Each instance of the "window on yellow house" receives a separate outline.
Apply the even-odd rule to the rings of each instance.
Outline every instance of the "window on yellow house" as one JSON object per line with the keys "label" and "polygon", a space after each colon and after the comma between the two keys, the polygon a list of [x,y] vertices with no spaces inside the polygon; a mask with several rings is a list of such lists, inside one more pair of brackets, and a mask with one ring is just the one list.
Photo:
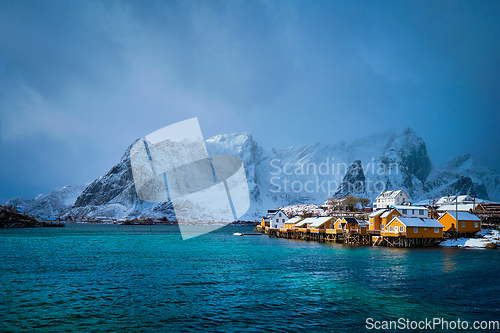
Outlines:
{"label": "window on yellow house", "polygon": [[475,222],[475,228],[478,228],[478,222]]}
{"label": "window on yellow house", "polygon": [[414,233],[418,233],[418,228],[416,227],[414,227]]}
{"label": "window on yellow house", "polygon": [[465,227],[465,222],[462,222],[462,227]]}
{"label": "window on yellow house", "polygon": [[393,227],[391,226],[389,227],[389,231],[393,232],[391,231],[393,231]]}
{"label": "window on yellow house", "polygon": [[434,232],[437,233],[439,233],[439,229],[437,226],[435,229],[434,227]]}
{"label": "window on yellow house", "polygon": [[402,226],[400,226],[399,229],[400,232],[404,232],[404,227]]}

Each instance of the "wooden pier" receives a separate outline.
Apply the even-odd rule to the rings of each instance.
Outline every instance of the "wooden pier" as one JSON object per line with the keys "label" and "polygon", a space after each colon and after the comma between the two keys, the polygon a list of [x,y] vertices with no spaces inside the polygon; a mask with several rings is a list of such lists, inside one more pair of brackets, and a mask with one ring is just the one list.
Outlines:
{"label": "wooden pier", "polygon": [[269,237],[273,237],[289,239],[297,239],[309,241],[326,242],[332,242],[341,244],[352,245],[380,246],[395,247],[406,247],[404,248],[435,246],[443,239],[439,238],[409,238],[402,236],[393,237],[383,236],[378,233],[369,232],[361,233],[355,230],[346,231],[336,229],[310,230],[306,228],[298,228],[296,229],[268,229],[264,231]]}
{"label": "wooden pier", "polygon": [[380,236],[380,239],[378,239],[372,244],[378,246],[401,247],[417,247],[434,246],[438,244],[443,239],[431,238],[416,238],[396,237],[392,237]]}
{"label": "wooden pier", "polygon": [[325,242],[332,242],[353,245],[371,245],[371,237],[368,233],[362,234],[351,232],[345,233],[340,230],[334,229],[312,230],[304,228],[299,228],[297,229],[268,229],[264,232],[270,237],[274,237],[290,239],[298,239],[310,241]]}

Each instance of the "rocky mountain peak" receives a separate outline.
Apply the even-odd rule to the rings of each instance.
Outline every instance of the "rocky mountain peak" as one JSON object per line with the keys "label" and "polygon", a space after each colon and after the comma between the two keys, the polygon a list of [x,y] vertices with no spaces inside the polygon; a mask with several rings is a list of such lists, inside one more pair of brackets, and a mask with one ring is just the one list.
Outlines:
{"label": "rocky mountain peak", "polygon": [[348,195],[360,196],[365,195],[365,177],[361,160],[355,160],[349,167],[338,190],[335,192],[334,197],[344,198]]}
{"label": "rocky mountain peak", "polygon": [[418,136],[412,128],[408,127],[400,134],[396,137],[388,151],[387,157],[394,163],[399,163],[403,171],[408,175],[412,175],[422,182],[426,181],[433,168],[432,164],[428,155],[426,145],[422,138]]}

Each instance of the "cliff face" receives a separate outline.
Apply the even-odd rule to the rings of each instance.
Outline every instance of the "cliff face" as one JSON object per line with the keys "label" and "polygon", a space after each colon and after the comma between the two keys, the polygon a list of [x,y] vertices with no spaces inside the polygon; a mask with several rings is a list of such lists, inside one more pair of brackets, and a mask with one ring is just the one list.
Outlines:
{"label": "cliff face", "polygon": [[402,168],[404,168],[404,172],[415,177],[423,183],[424,183],[432,170],[432,165],[427,152],[426,144],[411,128],[407,128],[395,141],[394,146],[397,151],[397,155],[400,159]]}
{"label": "cliff face", "polygon": [[428,156],[425,142],[410,128],[406,128],[403,132],[396,137],[384,155],[380,157],[380,163],[387,166],[392,166],[384,173],[375,177],[380,183],[385,183],[387,189],[397,189],[402,188],[410,197],[419,198],[425,194],[426,190],[425,184],[429,175],[433,168],[432,164]]}
{"label": "cliff face", "polygon": [[[269,209],[294,204],[321,203],[333,196],[352,194],[373,199],[384,189],[403,189],[415,201],[459,193],[476,194],[477,198],[500,200],[500,175],[494,170],[480,165],[472,155],[461,156],[439,167],[433,167],[427,153],[425,142],[411,129],[407,128],[401,133],[385,132],[349,142],[265,149],[258,145],[249,133],[221,135],[206,140],[206,146],[210,155],[232,155],[240,157],[245,167],[251,204],[250,209],[241,219],[253,220],[259,218]],[[67,189],[56,190],[48,196],[25,201],[13,198],[12,204],[28,207],[27,211],[41,211],[50,216],[52,212],[70,217],[86,216],[90,217],[103,216],[119,218],[144,217],[176,219],[171,203],[151,203],[140,200],[136,194],[130,164],[129,148],[125,152],[121,160],[104,175],[85,186],[73,188],[74,201],[68,200],[65,205],[58,205],[65,200],[55,200],[58,191],[71,192]]]}
{"label": "cliff face", "polygon": [[365,187],[365,176],[363,170],[362,162],[359,160],[355,160],[350,166],[345,175],[339,188],[333,196],[341,198],[348,195],[352,195],[362,197],[366,196]]}
{"label": "cliff face", "polygon": [[130,162],[130,149],[133,144],[127,148],[119,163],[114,166],[104,175],[90,183],[76,200],[74,206],[76,208],[92,206],[98,206],[112,202],[120,202],[129,205],[134,203],[138,199],[135,190]]}

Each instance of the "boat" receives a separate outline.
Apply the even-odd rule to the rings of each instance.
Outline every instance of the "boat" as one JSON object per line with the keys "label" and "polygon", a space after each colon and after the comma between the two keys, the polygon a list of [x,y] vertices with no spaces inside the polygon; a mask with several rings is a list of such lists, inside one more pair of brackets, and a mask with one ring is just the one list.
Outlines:
{"label": "boat", "polygon": [[235,236],[244,236],[244,234],[242,233],[237,232],[232,234]]}

